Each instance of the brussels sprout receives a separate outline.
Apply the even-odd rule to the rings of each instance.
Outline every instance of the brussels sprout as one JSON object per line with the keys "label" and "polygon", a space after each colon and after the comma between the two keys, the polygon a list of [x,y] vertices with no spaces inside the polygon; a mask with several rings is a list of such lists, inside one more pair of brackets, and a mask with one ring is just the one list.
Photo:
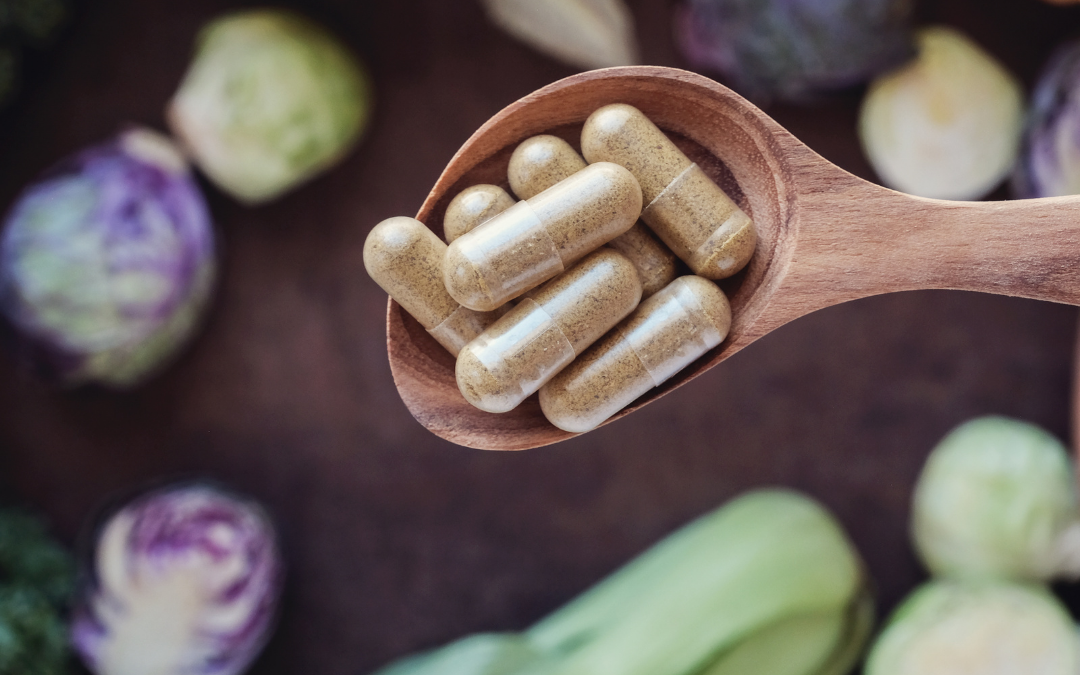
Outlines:
{"label": "brussels sprout", "polygon": [[932,452],[918,480],[913,499],[912,536],[921,558],[934,575],[964,578],[1001,578],[1043,580],[1059,576],[1080,576],[1080,515],[1073,471],[1066,449],[1057,439],[1036,426],[1001,417],[984,417],[964,423],[945,437]]}
{"label": "brussels sprout", "polygon": [[283,573],[275,532],[265,512],[255,503],[207,485],[172,486],[144,495],[117,511],[103,524],[96,538],[90,584],[81,595],[71,626],[72,644],[88,668],[97,675],[234,675],[243,671],[261,650],[273,625]]}
{"label": "brussels sprout", "polygon": [[1014,193],[1021,198],[1047,197],[1080,194],[1080,41],[1073,41],[1063,46],[1054,54],[1041,74],[1035,87],[1026,123],[1019,160],[1013,178]]}
{"label": "brussels sprout", "polygon": [[719,71],[740,91],[754,98],[802,99],[821,92],[841,89],[865,82],[878,73],[901,64],[913,54],[909,21],[911,0],[688,0],[676,18],[676,38],[682,52],[694,67]]}
{"label": "brussels sprout", "polygon": [[897,190],[923,197],[962,200],[981,198],[995,188],[1011,171],[1017,156],[1023,117],[1023,99],[1020,84],[1009,72],[968,38],[947,27],[930,27],[918,33],[919,56],[914,62],[873,82],[861,108],[858,133],[864,150],[884,184]]}
{"label": "brussels sprout", "polygon": [[269,201],[339,161],[353,145],[369,118],[371,91],[367,76],[347,49],[323,28],[298,15],[282,10],[253,10],[231,14],[212,21],[200,32],[194,60],[168,107],[167,116],[173,132],[185,143],[201,169],[221,188],[243,202],[252,204]]}
{"label": "brussels sprout", "polygon": [[215,275],[214,236],[208,208],[182,157],[167,139],[151,131],[137,128],[120,135],[115,141],[91,148],[66,161],[24,191],[9,214],[0,241],[0,310],[21,335],[23,348],[41,370],[70,386],[91,381],[114,387],[135,386],[157,371],[192,333],[208,301]]}
{"label": "brussels sprout", "polygon": [[864,671],[867,675],[1073,675],[1080,670],[1080,642],[1068,613],[1058,600],[1043,589],[1007,583],[971,584],[948,581],[933,581],[919,588],[898,608],[870,651]]}

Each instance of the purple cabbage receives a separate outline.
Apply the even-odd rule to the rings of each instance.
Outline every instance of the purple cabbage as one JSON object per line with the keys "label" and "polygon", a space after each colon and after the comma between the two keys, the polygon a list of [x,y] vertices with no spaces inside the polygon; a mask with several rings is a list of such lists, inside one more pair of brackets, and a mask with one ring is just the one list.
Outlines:
{"label": "purple cabbage", "polygon": [[214,233],[209,211],[183,157],[167,138],[146,129],[131,129],[108,143],[90,148],[61,163],[24,191],[8,214],[0,240],[0,310],[19,338],[16,344],[39,370],[67,385],[95,382],[118,388],[135,386],[160,369],[193,332],[208,302],[216,272]]}
{"label": "purple cabbage", "polygon": [[1025,126],[1018,163],[1013,178],[1014,194],[1020,198],[1048,197],[1080,194],[1080,40],[1065,44],[1054,53],[1041,74],[1035,87]]}
{"label": "purple cabbage", "polygon": [[252,501],[207,485],[183,485],[158,490],[137,499],[110,516],[97,534],[90,581],[74,611],[71,629],[72,644],[87,667],[97,675],[234,675],[245,670],[264,645],[273,627],[284,570],[274,529],[264,510]]}
{"label": "purple cabbage", "polygon": [[676,16],[676,40],[683,54],[693,67],[722,73],[735,89],[752,98],[798,100],[864,83],[877,74],[901,64],[914,54],[910,24],[911,0],[687,0]]}

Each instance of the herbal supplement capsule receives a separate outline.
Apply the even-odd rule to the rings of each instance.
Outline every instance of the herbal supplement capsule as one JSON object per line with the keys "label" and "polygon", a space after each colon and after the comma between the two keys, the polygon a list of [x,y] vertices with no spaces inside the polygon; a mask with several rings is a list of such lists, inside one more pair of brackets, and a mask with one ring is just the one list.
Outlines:
{"label": "herbal supplement capsule", "polygon": [[609,249],[601,249],[591,254],[530,298],[526,298],[461,350],[456,365],[456,376],[459,389],[469,403],[486,412],[507,412],[514,408],[573,360],[578,355],[634,309],[640,300],[641,286],[636,270],[626,258]]}
{"label": "herbal supplement capsule", "polygon": [[[511,188],[520,199],[528,199],[587,166],[583,158],[563,139],[549,135],[541,135],[530,138],[518,145],[511,157],[508,170],[508,177]],[[668,284],[676,277],[678,270],[677,257],[661,243],[651,231],[638,221],[626,232],[606,244],[627,257],[636,267],[641,277],[644,297],[648,297]]]}
{"label": "herbal supplement capsule", "polygon": [[507,173],[510,186],[515,195],[520,199],[529,199],[564,179],[585,168],[588,164],[564,139],[550,135],[538,135],[525,140],[517,146],[510,159]]}
{"label": "herbal supplement capsule", "polygon": [[649,297],[664,287],[676,277],[679,267],[676,256],[643,224],[639,220],[627,232],[609,242],[608,246],[628,258],[635,266],[641,278],[643,287],[643,297]]}
{"label": "herbal supplement capsule", "polygon": [[615,164],[599,161],[529,199],[518,203],[450,244],[443,262],[445,288],[458,303],[476,310],[492,310],[558,274],[588,253],[628,230],[641,212],[641,191],[632,173]]}
{"label": "herbal supplement capsule", "polygon": [[712,279],[726,278],[736,273],[750,261],[756,242],[756,231],[750,218],[695,164],[690,161],[642,112],[627,104],[613,104],[598,109],[587,120],[582,131],[582,151],[589,162],[610,161],[626,167],[639,181],[646,206],[641,217],[673,252],[690,266],[697,275]]}
{"label": "herbal supplement capsule", "polygon": [[444,215],[443,224],[445,240],[449,243],[512,206],[516,202],[506,191],[495,185],[479,184],[467,188],[454,197],[448,206]]}
{"label": "herbal supplement capsule", "polygon": [[370,277],[400,305],[423,325],[433,337],[453,355],[457,356],[462,347],[478,335],[505,312],[503,308],[490,312],[477,312],[461,306],[449,296],[442,282],[441,265],[447,246],[421,222],[409,217],[394,217],[381,222],[372,229],[365,242],[363,255],[365,267]]}
{"label": "herbal supplement capsule", "polygon": [[589,431],[654,387],[658,386],[725,339],[731,324],[731,310],[726,296],[714,283],[698,276],[682,276],[643,302],[631,317],[588,350],[540,390],[540,406],[548,420],[561,429],[572,432]]}

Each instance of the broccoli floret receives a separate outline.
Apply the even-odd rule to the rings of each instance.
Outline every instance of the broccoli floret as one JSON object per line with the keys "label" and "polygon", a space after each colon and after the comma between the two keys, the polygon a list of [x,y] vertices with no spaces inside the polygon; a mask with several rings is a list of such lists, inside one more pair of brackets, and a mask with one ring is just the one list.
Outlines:
{"label": "broccoli floret", "polygon": [[50,602],[57,605],[64,605],[72,595],[74,579],[74,563],[69,553],[49,536],[43,523],[38,519],[26,513],[13,510],[0,510],[0,584],[13,584],[33,587],[41,591]]}
{"label": "broccoli floret", "polygon": [[68,671],[69,661],[65,624],[58,614],[56,606],[47,600],[44,595],[32,587],[0,585],[0,673],[7,675],[62,675]]}
{"label": "broccoli floret", "polygon": [[0,675],[60,675],[68,671],[70,660],[64,616],[74,588],[74,563],[69,553],[49,537],[41,521],[21,511],[9,509],[0,511]]}
{"label": "broccoli floret", "polygon": [[15,33],[17,38],[25,42],[41,43],[47,41],[62,22],[67,12],[66,3],[61,0],[0,0],[0,31],[7,33]]}
{"label": "broccoli floret", "polygon": [[0,0],[0,107],[2,107],[14,93],[19,81],[19,65],[24,47],[41,48],[47,46],[55,36],[67,17],[69,9],[66,0]]}

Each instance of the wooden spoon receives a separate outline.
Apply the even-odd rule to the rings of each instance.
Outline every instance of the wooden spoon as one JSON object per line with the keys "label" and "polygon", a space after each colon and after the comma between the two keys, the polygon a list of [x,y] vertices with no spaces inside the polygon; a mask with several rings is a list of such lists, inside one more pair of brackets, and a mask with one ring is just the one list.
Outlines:
{"label": "wooden spoon", "polygon": [[[760,240],[750,265],[736,277],[721,283],[731,300],[735,318],[727,341],[611,419],[618,419],[685,384],[779,326],[821,308],[872,295],[914,289],[964,289],[1080,305],[1080,197],[994,202],[952,202],[908,196],[859,179],[820,157],[752,104],[718,83],[690,72],[660,67],[626,67],[587,72],[558,81],[507,107],[482,126],[453,157],[416,216],[440,235],[445,205],[462,189],[476,183],[505,184],[509,155],[519,142],[539,133],[556,133],[579,148],[578,132],[590,113],[604,105],[621,101],[638,107],[695,160],[754,218]],[[387,345],[391,369],[401,397],[414,417],[432,432],[455,443],[476,448],[514,450],[541,446],[573,437],[545,421],[535,395],[509,414],[495,415],[472,408],[456,389],[453,358],[391,299],[388,309]]]}

